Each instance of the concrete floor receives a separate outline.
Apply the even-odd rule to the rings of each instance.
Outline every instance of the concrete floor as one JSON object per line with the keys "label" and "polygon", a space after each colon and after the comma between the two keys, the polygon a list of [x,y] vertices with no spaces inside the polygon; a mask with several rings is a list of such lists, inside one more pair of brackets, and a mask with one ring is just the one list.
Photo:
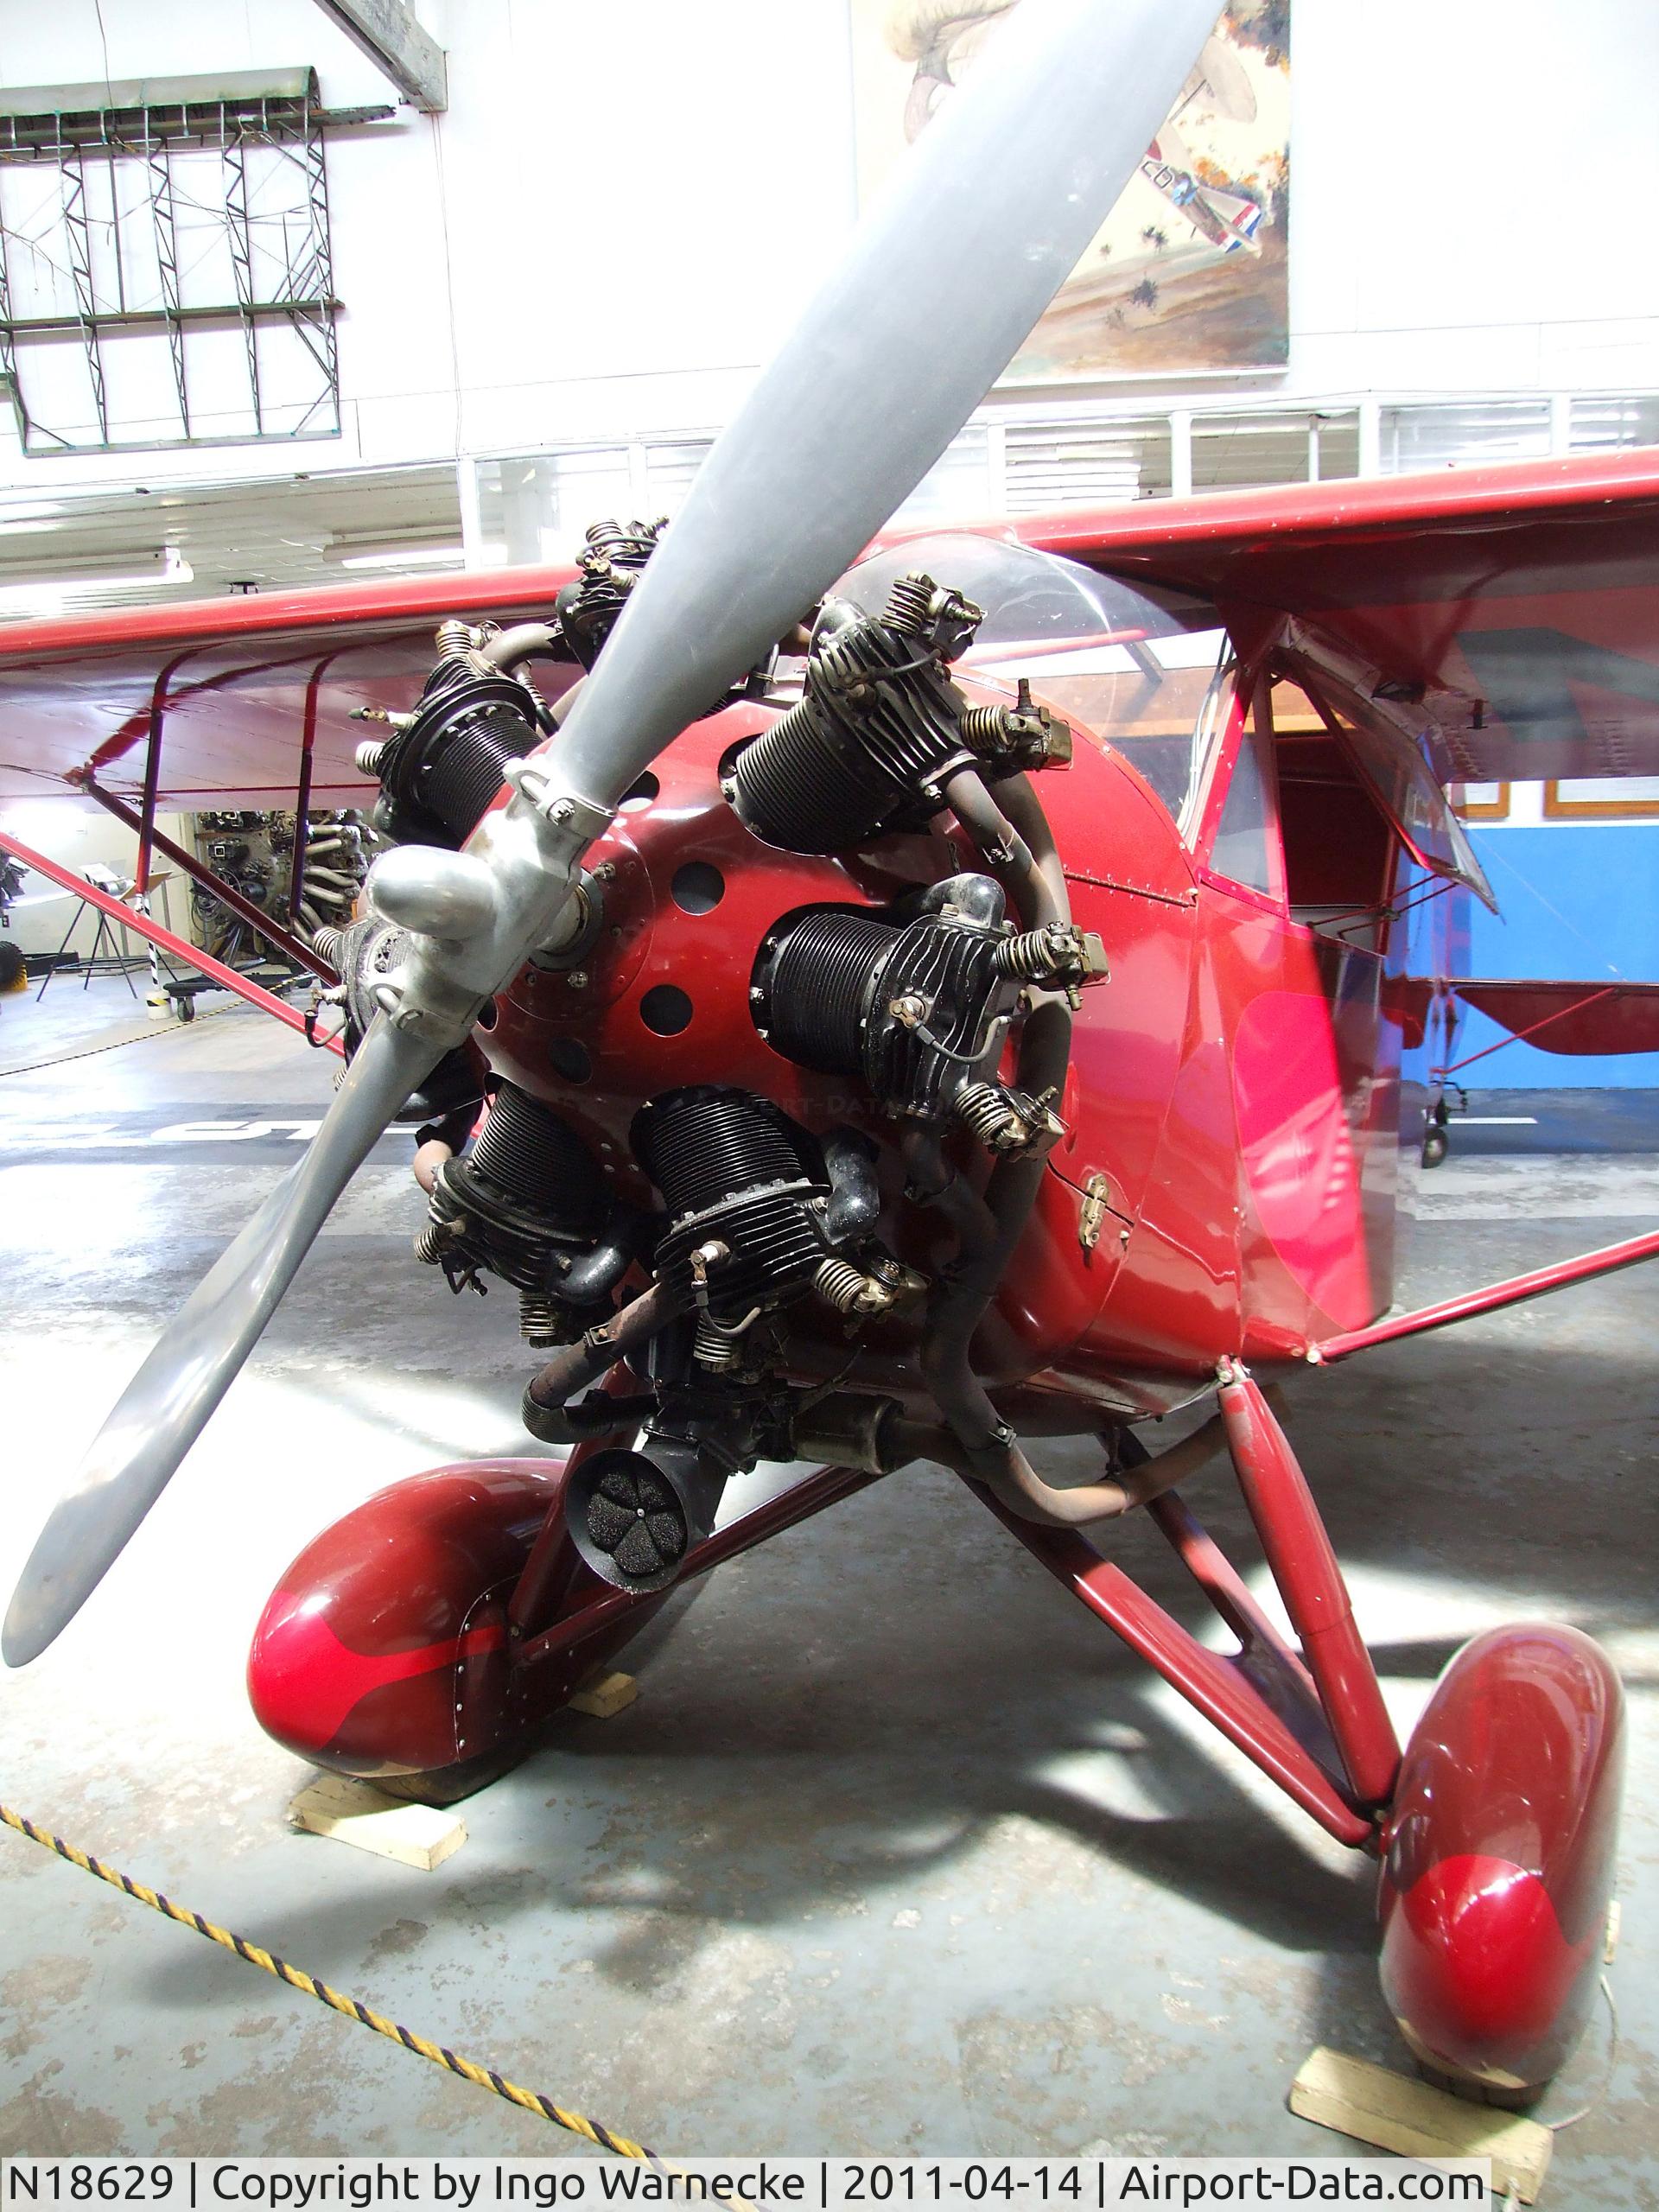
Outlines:
{"label": "concrete floor", "polygon": [[[515,1417],[525,1364],[506,1298],[453,1300],[406,1255],[421,1208],[397,1139],[359,1177],[233,1395],[92,1605],[36,1667],[0,1681],[0,1795],[37,1820],[390,2013],[669,2152],[1340,2152],[1345,2145],[1285,2110],[1291,2075],[1316,2042],[1404,2065],[1374,1980],[1370,1869],[1325,1841],[1035,1568],[954,1479],[925,1471],[884,1484],[716,1575],[642,1673],[639,1702],[611,1722],[564,1719],[547,1751],[465,1808],[470,1841],[431,1876],[288,1831],[283,1809],[307,1772],[254,1727],[239,1680],[248,1633],[277,1571],[317,1527],[387,1480],[451,1457],[528,1449]],[[1306,1379],[1296,1430],[1403,1727],[1451,1651],[1477,1628],[1529,1613],[1572,1619],[1605,1639],[1625,1672],[1636,1720],[1623,1854],[1624,1942],[1613,1977],[1623,2032],[1610,2086],[1605,2015],[1540,2116],[1595,2108],[1560,2139],[1545,2204],[1659,2207],[1659,1903],[1653,1425],[1659,1268],[1645,1269]],[[0,1345],[6,1499],[0,1585],[152,1335],[273,1179],[327,1099],[332,1064],[242,1008],[159,1031],[107,979],[0,1005],[0,1250],[10,1324]],[[16,1839],[0,1832],[0,2151],[555,2153],[571,2140],[341,2021]],[[1426,1298],[1649,1226],[1659,1201],[1659,1096],[1579,1109],[1486,1093],[1474,1109],[1537,1120],[1465,1130],[1427,1194],[1410,1291]],[[1201,1619],[1150,1527],[1127,1525],[1113,1549],[1189,1622]],[[1218,1471],[1193,1487],[1192,1502],[1248,1560],[1242,1511]],[[4,1072],[127,1036],[137,1040],[32,1072]]]}

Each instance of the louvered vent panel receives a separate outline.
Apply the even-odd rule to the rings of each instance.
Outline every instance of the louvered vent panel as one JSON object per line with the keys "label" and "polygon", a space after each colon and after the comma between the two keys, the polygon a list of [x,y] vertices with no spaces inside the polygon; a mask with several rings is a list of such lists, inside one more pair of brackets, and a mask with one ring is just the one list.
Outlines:
{"label": "louvered vent panel", "polygon": [[1354,474],[1357,467],[1357,410],[1338,410],[1320,415],[1266,410],[1195,415],[1192,423],[1192,484],[1195,491],[1268,486],[1310,481],[1315,474],[1314,435],[1317,429],[1317,476],[1321,480]]}
{"label": "louvered vent panel", "polygon": [[1569,446],[1572,451],[1602,450],[1659,442],[1659,394],[1595,394],[1576,398],[1571,403]]}
{"label": "louvered vent panel", "polygon": [[1031,513],[1077,505],[1109,505],[1141,497],[1166,495],[1171,488],[1170,430],[1167,416],[1116,417],[1096,422],[1010,422],[1007,429],[1007,506],[1012,513]]}
{"label": "louvered vent panel", "polygon": [[1383,473],[1411,473],[1454,466],[1544,456],[1550,451],[1550,410],[1548,399],[1473,401],[1385,408],[1381,416],[1381,456]]}

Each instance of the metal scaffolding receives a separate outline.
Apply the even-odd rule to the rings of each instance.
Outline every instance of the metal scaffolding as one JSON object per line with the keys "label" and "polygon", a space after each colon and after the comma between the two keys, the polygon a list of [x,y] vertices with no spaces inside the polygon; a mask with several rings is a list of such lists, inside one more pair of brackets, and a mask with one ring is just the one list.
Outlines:
{"label": "metal scaffolding", "polygon": [[[308,438],[339,435],[340,376],[324,152],[326,131],[390,119],[391,106],[323,109],[314,70],[0,92],[0,372],[25,454]],[[172,394],[169,411],[159,415],[147,359],[154,347],[165,353]],[[232,385],[212,334],[240,330],[242,372]]]}

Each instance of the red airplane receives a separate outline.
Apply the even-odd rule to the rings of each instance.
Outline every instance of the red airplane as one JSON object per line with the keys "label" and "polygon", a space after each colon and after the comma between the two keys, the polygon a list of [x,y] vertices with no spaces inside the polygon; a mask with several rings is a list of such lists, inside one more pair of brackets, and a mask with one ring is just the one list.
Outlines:
{"label": "red airplane", "polygon": [[[391,1120],[411,1121],[429,1215],[416,1251],[458,1291],[504,1281],[543,1359],[525,1390],[525,1426],[556,1455],[446,1465],[395,1484],[318,1536],[283,1575],[257,1631],[248,1681],[261,1724],[306,1759],[429,1800],[461,1796],[528,1755],[550,1718],[685,1581],[919,1460],[952,1467],[1013,1535],[1328,1833],[1378,1861],[1383,1990],[1421,2063],[1469,2094],[1524,2102],[1554,2075],[1586,2024],[1608,1913],[1623,1758],[1622,1691],[1609,1660],[1575,1629],[1529,1623],[1483,1634],[1454,1658],[1402,1752],[1274,1382],[1659,1254],[1659,1231],[1410,1313],[1392,1313],[1395,1202],[1438,1119],[1455,994],[1573,1052],[1659,1046],[1654,988],[1455,981],[1460,902],[1491,894],[1442,787],[1450,781],[1659,772],[1659,452],[1144,505],[911,540],[878,531],[1014,351],[1169,104],[1213,6],[1123,8],[1022,9],[1000,73],[930,129],[905,193],[861,241],[709,460],[673,526],[601,525],[575,569],[424,579],[14,627],[0,645],[0,793],[78,791],[135,825],[143,854],[207,873],[155,830],[156,805],[373,806],[386,839],[361,918],[314,944],[256,925],[328,986],[350,1062],[319,1137],[161,1338],[44,1530],[5,1623],[8,1662],[32,1659],[93,1589],[231,1383],[341,1187]],[[1200,1645],[1114,1561],[1107,1522],[1148,1514],[1238,1642],[1230,1656]],[[1282,1638],[1178,1487],[1226,1454],[1296,1636]],[[763,1459],[812,1468],[768,1504],[721,1522],[728,1480]],[[1067,1489],[1040,1472],[1042,1437],[1096,1435],[1101,1479]],[[1139,1425],[1211,1400],[1204,1426],[1153,1455]],[[1015,179],[993,159],[1037,107],[1050,124]],[[1104,81],[1124,105],[1106,152],[1087,84]],[[974,253],[918,253],[918,241],[960,237],[971,211]]]}

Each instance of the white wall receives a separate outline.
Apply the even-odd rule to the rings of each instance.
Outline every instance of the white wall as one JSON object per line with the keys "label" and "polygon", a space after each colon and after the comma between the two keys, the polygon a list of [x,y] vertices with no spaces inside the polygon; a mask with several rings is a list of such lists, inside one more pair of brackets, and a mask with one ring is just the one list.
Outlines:
{"label": "white wall", "polygon": [[[421,15],[449,53],[450,111],[334,140],[328,159],[346,432],[335,445],[20,461],[0,407],[0,478],[38,490],[168,475],[270,473],[495,451],[720,422],[798,305],[854,213],[846,0],[423,0]],[[1659,385],[1659,262],[1648,244],[1649,213],[1659,201],[1659,7],[1635,0],[1399,0],[1384,10],[1339,0],[1294,0],[1291,367],[1241,389],[1293,397]],[[220,0],[102,0],[112,77],[317,64],[327,102],[346,105],[391,97],[373,69],[308,0],[227,9]],[[92,0],[0,0],[0,83],[85,80],[105,73]]]}

